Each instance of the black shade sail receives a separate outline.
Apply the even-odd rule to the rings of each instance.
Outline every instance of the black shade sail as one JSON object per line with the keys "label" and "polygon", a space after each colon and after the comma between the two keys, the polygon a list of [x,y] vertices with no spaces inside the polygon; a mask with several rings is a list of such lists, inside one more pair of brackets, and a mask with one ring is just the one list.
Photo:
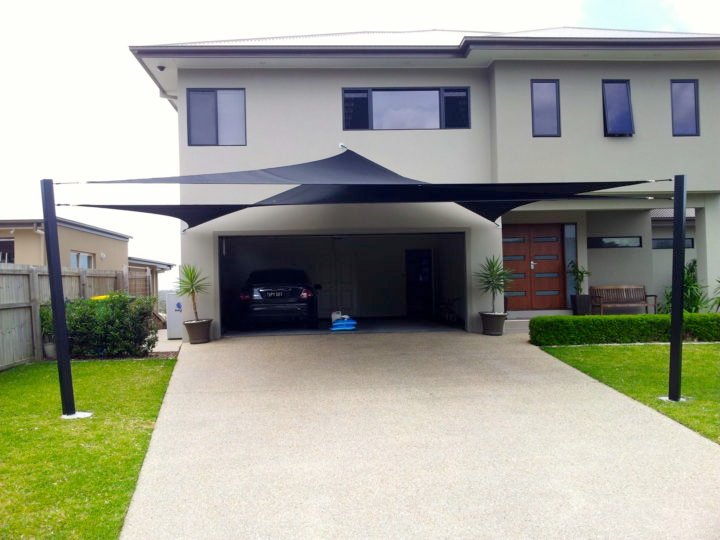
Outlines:
{"label": "black shade sail", "polygon": [[648,181],[493,183],[428,183],[404,177],[350,150],[319,161],[274,168],[226,173],[97,182],[93,183],[196,184],[267,184],[296,186],[269,198],[249,204],[109,205],[81,205],[108,209],[127,210],[171,216],[183,220],[191,228],[222,216],[250,207],[260,207],[294,205],[408,203],[454,202],[491,221],[520,206],[544,200],[589,199],[612,198],[608,196],[581,194],[600,190],[640,184]]}
{"label": "black shade sail", "polygon": [[106,181],[93,181],[88,183],[130,183],[153,184],[273,184],[278,185],[299,184],[373,184],[378,185],[415,184],[423,182],[404,177],[350,150],[346,150],[341,153],[331,157],[315,161],[293,165],[245,171],[153,178]]}

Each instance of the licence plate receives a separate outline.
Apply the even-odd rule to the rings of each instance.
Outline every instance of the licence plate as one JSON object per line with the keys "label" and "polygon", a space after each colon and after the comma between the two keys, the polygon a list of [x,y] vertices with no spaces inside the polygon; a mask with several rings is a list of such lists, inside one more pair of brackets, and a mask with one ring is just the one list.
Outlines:
{"label": "licence plate", "polygon": [[268,298],[277,298],[284,297],[285,294],[284,291],[267,291],[264,295]]}

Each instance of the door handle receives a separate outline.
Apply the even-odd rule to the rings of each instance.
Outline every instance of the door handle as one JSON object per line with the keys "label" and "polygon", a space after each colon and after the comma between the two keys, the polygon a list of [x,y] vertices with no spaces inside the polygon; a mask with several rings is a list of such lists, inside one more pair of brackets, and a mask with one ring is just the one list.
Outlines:
{"label": "door handle", "polygon": [[538,264],[534,261],[530,261],[530,268],[531,270],[535,270],[536,264]]}

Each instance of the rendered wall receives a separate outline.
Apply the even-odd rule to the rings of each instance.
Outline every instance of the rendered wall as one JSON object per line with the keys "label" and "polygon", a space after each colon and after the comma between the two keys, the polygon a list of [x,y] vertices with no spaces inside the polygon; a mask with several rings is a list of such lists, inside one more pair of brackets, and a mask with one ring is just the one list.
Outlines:
{"label": "rendered wall", "polygon": [[642,248],[617,248],[587,249],[589,268],[592,272],[591,285],[645,285],[648,294],[659,294],[653,287],[653,273],[652,232],[649,211],[606,211],[588,212],[587,221],[587,233],[588,237],[603,236],[619,236],[640,235],[642,240]]}
{"label": "rendered wall", "polygon": [[[690,191],[707,190],[717,191],[720,186],[720,155],[716,148],[720,135],[720,72],[715,63],[637,63],[633,62],[613,63],[600,62],[528,63],[496,62],[494,66],[497,177],[499,181],[572,180],[613,180],[667,178],[680,173],[686,174]],[[560,79],[562,137],[532,137],[530,83],[533,78]],[[631,137],[605,137],[603,132],[602,79],[630,79],[631,97],[636,134]],[[700,137],[673,137],[671,127],[670,79],[699,79]],[[671,183],[654,185],[653,190],[671,191]],[[636,189],[647,190],[647,185]]]}
{"label": "rendered wall", "polygon": [[16,228],[13,234],[10,233],[10,229],[0,229],[0,237],[14,237],[14,255],[16,264],[23,264],[40,266],[45,264],[44,235],[37,233],[31,229],[22,229]]}
{"label": "rendered wall", "polygon": [[[61,266],[70,267],[70,251],[80,251],[95,254],[96,268],[102,270],[120,270],[127,264],[128,252],[128,240],[118,240],[61,226],[58,226],[58,232],[61,260]],[[0,229],[0,236],[15,238],[15,263],[42,266],[47,263],[44,241],[45,235],[30,229],[15,229],[14,234],[10,234],[10,229]],[[99,253],[105,253],[106,257],[102,259]]]}
{"label": "rendered wall", "polygon": [[698,272],[700,281],[710,285],[711,293],[720,282],[720,238],[720,194],[704,194],[703,199],[703,208],[696,207],[696,244],[698,259]]}
{"label": "rendered wall", "polygon": [[[62,266],[70,266],[70,251],[80,251],[95,254],[95,269],[104,270],[121,270],[128,263],[128,240],[118,240],[61,226],[58,230]],[[101,258],[101,253],[105,253],[105,258]]]}
{"label": "rendered wall", "polygon": [[[489,180],[491,171],[490,160],[490,137],[489,86],[486,71],[482,70],[377,70],[245,70],[241,71],[181,70],[179,74],[178,109],[181,174],[243,170],[305,162],[330,156],[339,152],[338,144],[342,142],[352,149],[403,175],[435,182],[475,182]],[[343,131],[342,89],[349,87],[445,87],[450,86],[470,87],[471,129]],[[247,147],[191,147],[187,146],[186,89],[197,87],[224,88],[242,88],[246,89]]]}
{"label": "rendered wall", "polygon": [[[652,280],[654,293],[658,295],[658,302],[662,302],[664,292],[666,288],[671,286],[672,278],[672,263],[673,249],[652,249],[653,269]],[[652,229],[652,234],[653,238],[672,238],[673,234],[672,224],[662,224],[664,225],[653,224]],[[697,249],[685,249],[685,256],[686,263],[698,257]],[[695,226],[686,226],[686,237],[695,238]]]}

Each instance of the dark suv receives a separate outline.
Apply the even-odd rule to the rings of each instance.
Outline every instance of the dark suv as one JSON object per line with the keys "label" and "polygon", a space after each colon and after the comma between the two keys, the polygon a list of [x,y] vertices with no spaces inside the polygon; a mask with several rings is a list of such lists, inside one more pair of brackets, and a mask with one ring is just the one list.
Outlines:
{"label": "dark suv", "polygon": [[246,324],[267,321],[303,321],[310,327],[317,327],[317,300],[315,291],[319,289],[319,285],[313,286],[305,272],[297,269],[265,269],[251,272],[240,294],[240,300],[242,307],[242,319]]}

